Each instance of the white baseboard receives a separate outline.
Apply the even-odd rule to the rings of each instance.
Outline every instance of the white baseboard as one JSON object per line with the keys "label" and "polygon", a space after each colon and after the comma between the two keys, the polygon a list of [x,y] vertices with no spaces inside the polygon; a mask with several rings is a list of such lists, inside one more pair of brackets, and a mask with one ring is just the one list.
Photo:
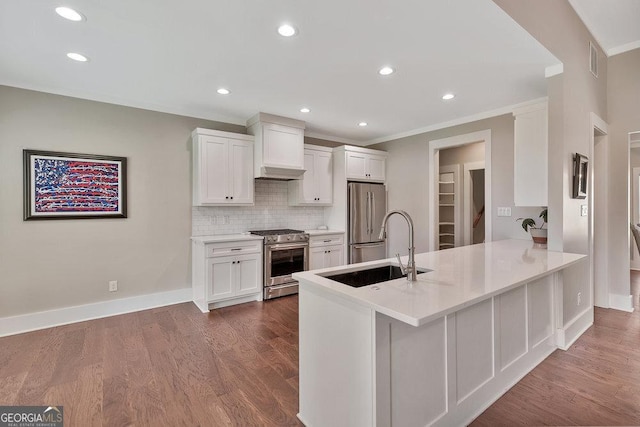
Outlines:
{"label": "white baseboard", "polygon": [[633,301],[633,295],[629,295],[609,294],[609,304],[610,308],[627,312],[634,312]]}
{"label": "white baseboard", "polygon": [[580,313],[565,325],[563,328],[557,329],[556,336],[557,347],[565,351],[593,324],[594,316],[594,311],[593,307],[589,307]]}
{"label": "white baseboard", "polygon": [[191,287],[170,291],[162,292],[81,305],[9,317],[0,318],[0,337],[68,324],[154,308],[191,301],[192,297]]}

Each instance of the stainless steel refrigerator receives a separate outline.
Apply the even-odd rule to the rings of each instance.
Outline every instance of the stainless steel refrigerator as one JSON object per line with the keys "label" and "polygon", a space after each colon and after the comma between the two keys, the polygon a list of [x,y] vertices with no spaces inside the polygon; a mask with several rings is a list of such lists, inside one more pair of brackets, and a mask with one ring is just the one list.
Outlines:
{"label": "stainless steel refrigerator", "polygon": [[384,239],[378,239],[383,219],[386,212],[386,192],[383,184],[373,184],[350,182],[348,186],[348,236],[349,250],[348,263],[356,263],[386,258],[386,247]]}

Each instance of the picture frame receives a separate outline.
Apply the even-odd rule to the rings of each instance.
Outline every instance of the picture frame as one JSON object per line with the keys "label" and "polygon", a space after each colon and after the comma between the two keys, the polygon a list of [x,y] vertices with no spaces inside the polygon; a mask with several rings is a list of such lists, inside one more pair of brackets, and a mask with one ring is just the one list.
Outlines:
{"label": "picture frame", "polygon": [[127,218],[127,157],[34,150],[24,149],[23,153],[24,191],[24,220],[83,219],[112,218]]}
{"label": "picture frame", "polygon": [[585,156],[578,153],[575,153],[573,157],[573,192],[572,197],[575,199],[585,199],[587,196],[588,170],[588,158]]}

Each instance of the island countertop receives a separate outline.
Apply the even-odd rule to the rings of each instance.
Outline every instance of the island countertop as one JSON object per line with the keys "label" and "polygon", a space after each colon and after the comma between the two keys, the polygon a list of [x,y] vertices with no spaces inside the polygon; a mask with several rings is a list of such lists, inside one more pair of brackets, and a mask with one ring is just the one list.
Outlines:
{"label": "island countertop", "polygon": [[[300,286],[316,286],[330,293],[341,296],[393,318],[414,326],[420,326],[442,316],[555,272],[586,259],[586,255],[550,251],[533,247],[532,241],[518,240],[504,240],[419,254],[416,254],[416,267],[433,270],[418,275],[416,283],[409,283],[403,278],[358,288],[354,288],[328,279],[323,276],[390,264],[397,265],[397,260],[392,258],[364,263],[296,273],[292,276],[300,282]],[[405,265],[407,260],[406,256],[401,259]]]}

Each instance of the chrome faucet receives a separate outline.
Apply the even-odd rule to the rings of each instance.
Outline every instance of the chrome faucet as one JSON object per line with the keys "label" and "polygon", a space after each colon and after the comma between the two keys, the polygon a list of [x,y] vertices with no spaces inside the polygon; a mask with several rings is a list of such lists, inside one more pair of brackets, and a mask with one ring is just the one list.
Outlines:
{"label": "chrome faucet", "polygon": [[394,214],[398,214],[405,218],[408,224],[409,230],[409,259],[406,267],[401,263],[399,253],[396,254],[402,273],[407,275],[407,280],[413,282],[417,281],[416,265],[415,260],[414,234],[413,223],[411,218],[408,213],[402,210],[395,210],[387,212],[384,217],[379,235],[380,240],[384,239],[386,235],[386,226],[389,217]]}

